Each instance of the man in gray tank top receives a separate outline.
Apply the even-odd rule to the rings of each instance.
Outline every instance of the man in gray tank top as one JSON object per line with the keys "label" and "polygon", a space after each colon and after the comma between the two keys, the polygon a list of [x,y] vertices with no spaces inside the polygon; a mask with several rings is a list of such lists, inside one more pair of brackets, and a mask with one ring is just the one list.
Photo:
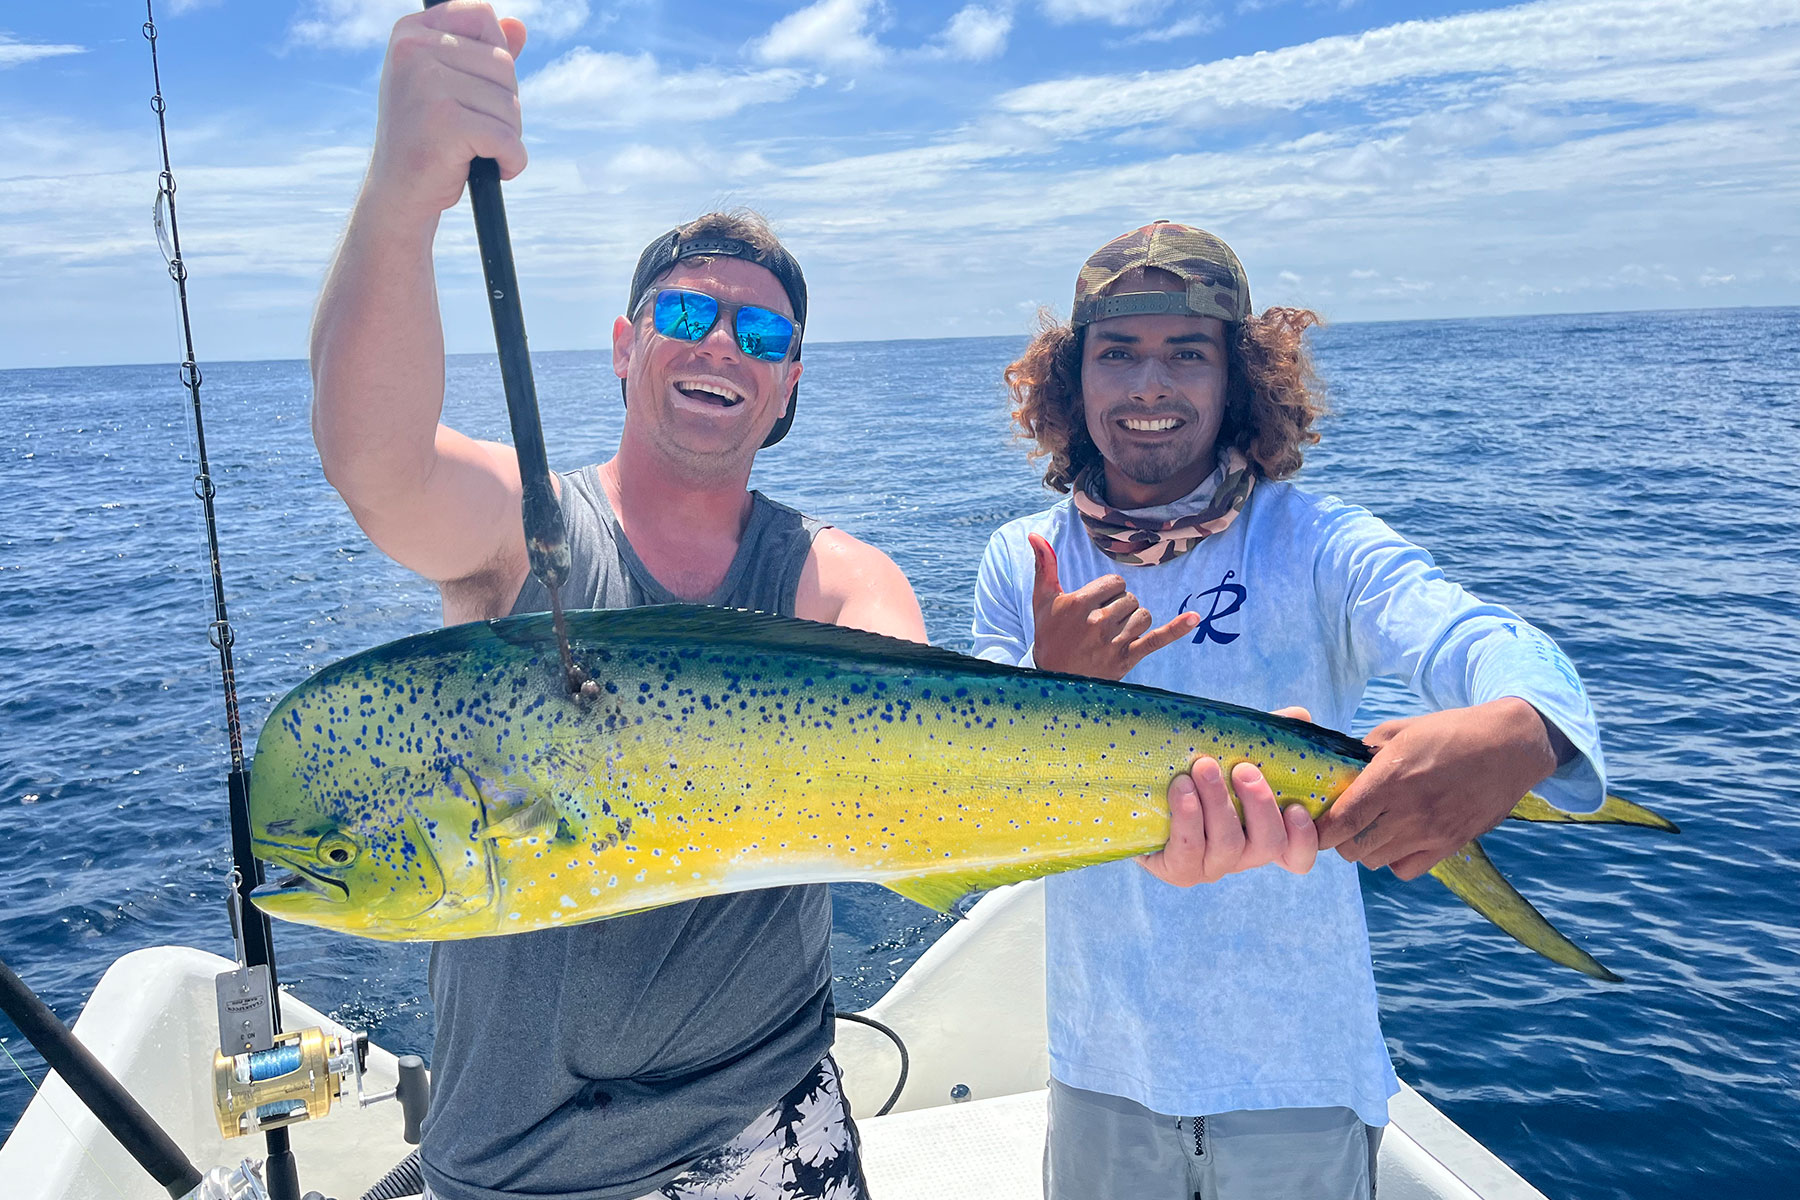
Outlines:
{"label": "man in gray tank top", "polygon": [[[441,1200],[862,1197],[858,1142],[828,1053],[832,1040],[829,892],[816,885],[721,896],[571,928],[440,944],[432,955],[434,1097],[422,1144],[426,1181]],[[905,578],[881,552],[746,488],[756,450],[781,439],[793,417],[806,312],[806,287],[798,266],[759,218],[710,214],[659,237],[645,251],[612,334],[613,361],[627,405],[622,436],[613,459],[557,478],[574,568],[561,599],[569,607],[698,602],[780,613],[924,641],[920,609]],[[531,575],[520,525],[520,467],[510,446],[473,440],[440,424],[445,369],[430,253],[439,213],[457,202],[471,157],[495,157],[508,179],[524,167],[513,67],[525,30],[481,5],[459,3],[402,18],[389,45],[374,158],[322,296],[313,332],[314,430],[326,474],[377,547],[440,586],[446,624],[544,609],[548,598]]]}

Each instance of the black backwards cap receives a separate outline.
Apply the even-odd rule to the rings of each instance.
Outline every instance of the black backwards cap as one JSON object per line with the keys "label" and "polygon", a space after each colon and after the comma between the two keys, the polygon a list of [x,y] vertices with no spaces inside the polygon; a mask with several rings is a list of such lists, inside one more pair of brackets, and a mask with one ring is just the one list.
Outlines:
{"label": "black backwards cap", "polygon": [[[807,287],[799,263],[779,243],[769,250],[762,250],[738,238],[706,235],[683,239],[678,227],[653,240],[641,254],[634,272],[626,313],[633,320],[654,281],[683,260],[699,257],[731,257],[758,265],[772,273],[782,285],[793,309],[796,328],[793,358],[799,360],[807,312]],[[782,440],[792,425],[797,401],[797,383],[789,397],[785,414],[777,421],[762,445],[764,449]],[[621,380],[622,397],[625,383]]]}

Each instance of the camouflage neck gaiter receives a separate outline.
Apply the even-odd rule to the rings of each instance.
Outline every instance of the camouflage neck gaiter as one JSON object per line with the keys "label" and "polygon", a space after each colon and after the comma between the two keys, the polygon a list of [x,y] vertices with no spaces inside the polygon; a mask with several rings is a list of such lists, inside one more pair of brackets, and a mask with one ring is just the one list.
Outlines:
{"label": "camouflage neck gaiter", "polygon": [[1073,483],[1071,498],[1096,546],[1113,561],[1128,565],[1156,565],[1179,556],[1230,525],[1246,502],[1256,479],[1242,451],[1229,447],[1220,457],[1219,470],[1206,482],[1219,481],[1208,496],[1204,485],[1194,493],[1170,505],[1130,512],[1112,507],[1103,500],[1104,469],[1097,465],[1084,470]]}

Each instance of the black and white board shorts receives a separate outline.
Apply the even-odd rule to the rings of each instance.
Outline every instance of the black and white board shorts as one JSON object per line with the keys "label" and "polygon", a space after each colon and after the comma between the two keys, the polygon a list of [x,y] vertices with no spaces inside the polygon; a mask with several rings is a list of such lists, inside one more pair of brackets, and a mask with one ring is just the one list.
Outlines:
{"label": "black and white board shorts", "polygon": [[[842,1094],[840,1071],[828,1054],[797,1086],[723,1146],[701,1157],[663,1186],[640,1200],[866,1200],[867,1189],[862,1170],[860,1137]],[[435,1200],[428,1187],[422,1200]]]}
{"label": "black and white board shorts", "polygon": [[835,1062],[828,1054],[801,1083],[725,1145],[701,1158],[645,1200],[865,1200],[867,1191],[862,1169],[860,1137],[842,1095],[841,1076]]}

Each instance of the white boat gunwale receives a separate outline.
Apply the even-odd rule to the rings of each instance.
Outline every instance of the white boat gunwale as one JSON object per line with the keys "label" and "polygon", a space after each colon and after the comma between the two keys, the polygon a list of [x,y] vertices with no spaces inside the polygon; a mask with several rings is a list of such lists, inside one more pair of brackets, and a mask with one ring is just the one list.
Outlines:
{"label": "white boat gunwale", "polygon": [[[924,953],[867,1013],[900,1033],[911,1057],[907,1086],[889,1116],[858,1118],[871,1194],[878,1200],[1027,1200],[1040,1196],[1047,1062],[1043,997],[1042,884],[1034,882],[992,891]],[[125,954],[108,968],[74,1030],[203,1170],[261,1154],[261,1138],[223,1139],[211,1112],[210,1065],[217,1038],[213,977],[236,964],[203,950],[168,945]],[[0,1175],[5,1195],[60,1200],[161,1200],[165,1195],[52,1073],[0,1150]],[[1402,1085],[1379,1153],[1382,1200],[1546,1200],[1540,1193],[1411,1088]],[[291,1127],[302,1187],[341,1200],[357,1200],[407,1153],[398,1105],[339,1103],[327,1118]],[[874,1113],[892,1089],[900,1061],[894,1047],[877,1030],[840,1021],[835,1048],[854,1113]],[[392,1089],[398,1072],[394,1054],[371,1044],[364,1084],[370,1094]],[[343,1028],[285,990],[281,998],[284,1028]],[[966,1101],[950,1098],[957,1084],[967,1089]]]}

